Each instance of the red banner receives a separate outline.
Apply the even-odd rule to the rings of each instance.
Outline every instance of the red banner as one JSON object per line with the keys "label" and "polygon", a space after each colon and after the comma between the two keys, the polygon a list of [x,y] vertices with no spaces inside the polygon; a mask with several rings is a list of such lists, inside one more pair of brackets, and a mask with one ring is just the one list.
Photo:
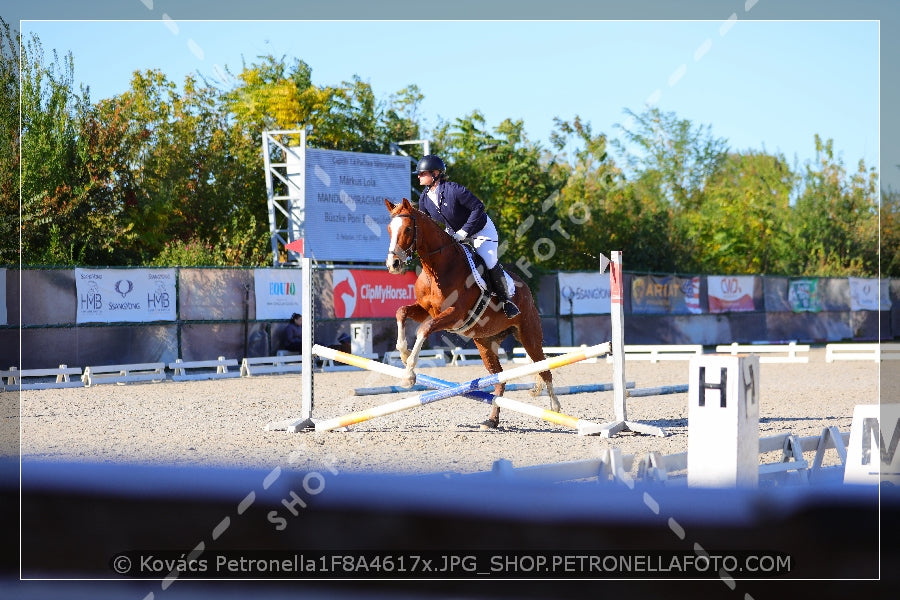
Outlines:
{"label": "red banner", "polygon": [[385,271],[337,269],[333,273],[334,311],[336,318],[367,318],[394,317],[398,308],[415,303],[414,285],[416,280],[416,275],[413,271],[402,275],[393,275]]}
{"label": "red banner", "polygon": [[753,297],[754,289],[754,276],[708,276],[707,280],[708,284],[707,293],[710,313],[738,312],[755,311],[755,306]]}

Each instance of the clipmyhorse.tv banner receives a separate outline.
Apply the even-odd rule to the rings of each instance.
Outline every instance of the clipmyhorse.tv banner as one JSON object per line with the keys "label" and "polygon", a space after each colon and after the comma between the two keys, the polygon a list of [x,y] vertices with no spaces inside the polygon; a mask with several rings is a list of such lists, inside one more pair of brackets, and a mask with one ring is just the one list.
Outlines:
{"label": "clipmyhorse.tv banner", "polygon": [[399,307],[416,303],[414,290],[416,275],[413,271],[402,275],[393,275],[384,271],[336,269],[333,273],[334,313],[336,318],[367,318],[394,317]]}
{"label": "clipmyhorse.tv banner", "polygon": [[172,321],[176,320],[176,269],[89,269],[75,268],[77,305],[76,323],[99,322],[103,323]]}

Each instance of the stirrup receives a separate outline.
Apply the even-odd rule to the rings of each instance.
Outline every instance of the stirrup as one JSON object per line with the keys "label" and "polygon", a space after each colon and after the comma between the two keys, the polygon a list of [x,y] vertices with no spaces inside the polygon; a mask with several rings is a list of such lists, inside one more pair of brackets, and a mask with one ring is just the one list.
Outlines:
{"label": "stirrup", "polygon": [[512,301],[507,300],[504,304],[503,308],[505,314],[508,319],[512,319],[521,313],[518,308]]}

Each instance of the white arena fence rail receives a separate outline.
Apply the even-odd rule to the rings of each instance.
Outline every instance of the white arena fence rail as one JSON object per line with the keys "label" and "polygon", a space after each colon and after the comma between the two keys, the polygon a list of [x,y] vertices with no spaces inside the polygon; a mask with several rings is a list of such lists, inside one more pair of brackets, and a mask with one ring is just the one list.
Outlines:
{"label": "white arena fence rail", "polygon": [[[699,344],[675,344],[653,345],[625,345],[624,347],[624,356],[626,361],[643,360],[652,363],[657,363],[661,361],[684,360],[689,360],[694,356],[704,354],[704,347]],[[608,356],[606,362],[612,362],[614,357]]]}
{"label": "white arena fence rail", "polygon": [[[449,363],[447,355],[444,350],[438,349],[422,349],[419,354],[417,366],[422,367],[440,367],[445,366]],[[404,367],[400,352],[396,350],[385,352],[382,362],[389,365]],[[370,356],[360,355],[366,358],[370,358]]]}
{"label": "white arena fence rail", "polygon": [[839,361],[859,360],[879,362],[886,360],[900,360],[900,343],[831,343],[826,345],[825,361],[829,363]]}
{"label": "white arena fence rail", "polygon": [[[451,350],[451,359],[450,364],[453,366],[484,365],[478,348],[462,348],[457,346]],[[501,364],[507,364],[510,360],[505,350],[501,346],[497,350],[497,354]]]}
{"label": "white arena fence rail", "polygon": [[[846,462],[850,432],[839,432],[836,426],[824,428],[821,435],[798,438],[795,434],[787,433],[759,438],[759,454],[781,451],[781,461],[760,464],[760,480],[776,485],[797,484],[809,485],[832,480],[839,480]],[[501,477],[509,479],[533,481],[549,483],[596,479],[600,481],[625,481],[627,473],[633,469],[635,459],[633,455],[623,455],[618,448],[605,448],[602,455],[595,459],[536,465],[524,467],[514,467],[511,461],[504,459],[495,460],[491,471],[458,475],[467,478]],[[686,485],[687,452],[665,455],[650,451],[637,462],[637,482],[655,485]],[[823,467],[825,452],[834,448],[841,463],[833,467]],[[815,452],[811,461],[803,456],[805,452]]]}
{"label": "white arena fence rail", "polygon": [[716,352],[733,355],[746,354],[758,354],[760,363],[809,363],[809,358],[807,354],[811,347],[807,344],[800,345],[793,341],[787,344],[743,344],[733,343],[729,345],[716,345]]}
{"label": "white arena fence rail", "polygon": [[[567,354],[581,350],[588,347],[585,343],[579,346],[545,346],[543,350],[545,357],[552,357]],[[518,364],[527,364],[533,362],[528,356],[524,347],[515,347],[512,351],[512,362]],[[597,356],[585,361],[587,363],[593,363],[597,362]]]}

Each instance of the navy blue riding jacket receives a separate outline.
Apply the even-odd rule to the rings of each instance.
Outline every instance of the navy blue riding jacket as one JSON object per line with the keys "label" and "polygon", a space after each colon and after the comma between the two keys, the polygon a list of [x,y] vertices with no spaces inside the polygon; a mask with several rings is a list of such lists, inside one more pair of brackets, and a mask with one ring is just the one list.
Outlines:
{"label": "navy blue riding jacket", "polygon": [[469,238],[483,229],[487,222],[487,216],[483,202],[469,190],[460,184],[449,181],[441,181],[438,185],[437,193],[440,203],[440,207],[436,206],[424,191],[419,201],[419,208],[437,222],[449,227],[454,231],[464,230]]}

